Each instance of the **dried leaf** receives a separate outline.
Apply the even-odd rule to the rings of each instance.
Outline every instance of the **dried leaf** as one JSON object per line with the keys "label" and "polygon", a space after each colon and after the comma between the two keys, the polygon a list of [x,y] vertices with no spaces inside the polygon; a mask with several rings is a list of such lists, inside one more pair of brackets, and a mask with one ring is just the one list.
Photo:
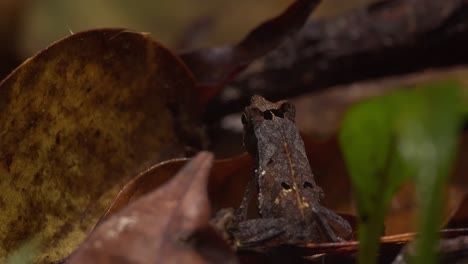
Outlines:
{"label": "dried leaf", "polygon": [[[237,263],[236,258],[227,246],[222,248],[211,245],[211,252],[199,252],[200,246],[205,242],[211,243],[215,241],[205,237],[215,233],[207,233],[211,211],[207,193],[207,181],[211,167],[213,156],[207,152],[201,152],[181,169],[174,178],[160,188],[149,193],[138,199],[97,227],[77,252],[73,254],[70,263],[88,263],[92,262],[105,263],[154,263],[158,261],[166,263],[220,263]],[[209,246],[205,245],[204,250],[210,250]]]}
{"label": "dried leaf", "polygon": [[311,12],[315,9],[321,0],[296,0],[280,15],[262,24],[251,32],[237,45],[207,48],[185,53],[180,55],[183,60],[193,72],[198,81],[200,90],[200,101],[205,102],[207,101],[220,90],[221,86],[231,79],[237,73],[247,66],[253,61],[279,46],[282,42],[300,29],[306,21]]}
{"label": "dried leaf", "polygon": [[143,164],[182,156],[187,142],[194,143],[200,140],[197,128],[199,107],[194,100],[194,80],[180,61],[166,49],[145,35],[120,29],[102,29],[75,34],[56,43],[24,63],[0,84],[0,211],[0,263],[26,240],[36,237],[40,240],[41,249],[36,261],[45,262],[61,258],[71,252],[90,230],[104,210],[129,176]]}
{"label": "dried leaf", "polygon": [[[215,210],[226,207],[238,207],[242,198],[243,192],[247,184],[247,182],[253,171],[253,163],[249,155],[243,153],[243,155],[229,159],[215,161],[211,173],[209,180],[209,193]],[[104,221],[126,206],[133,201],[155,190],[173,177],[189,159],[177,159],[163,162],[148,169],[135,177],[122,188],[102,218],[100,222]]]}

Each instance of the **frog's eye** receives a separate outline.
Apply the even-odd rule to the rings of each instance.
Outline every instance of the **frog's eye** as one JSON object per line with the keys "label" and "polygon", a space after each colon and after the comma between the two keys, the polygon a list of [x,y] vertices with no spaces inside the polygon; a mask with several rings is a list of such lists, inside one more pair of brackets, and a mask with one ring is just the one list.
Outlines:
{"label": "frog's eye", "polygon": [[247,124],[247,118],[245,114],[242,114],[241,119],[242,124],[245,125]]}
{"label": "frog's eye", "polygon": [[280,110],[286,118],[291,119],[289,120],[294,121],[295,117],[295,107],[291,104],[287,102],[286,102],[281,105]]}
{"label": "frog's eye", "polygon": [[291,104],[287,102],[286,102],[282,104],[280,108],[283,114],[284,113],[288,112],[294,109],[294,106]]}
{"label": "frog's eye", "polygon": [[267,110],[263,112],[263,118],[266,120],[272,120],[273,118],[273,112],[269,110]]}
{"label": "frog's eye", "polygon": [[311,183],[307,181],[306,180],[303,184],[303,187],[306,188],[313,188],[313,187],[312,183]]}
{"label": "frog's eye", "polygon": [[288,190],[291,189],[291,186],[285,182],[282,182],[281,185],[284,190]]}

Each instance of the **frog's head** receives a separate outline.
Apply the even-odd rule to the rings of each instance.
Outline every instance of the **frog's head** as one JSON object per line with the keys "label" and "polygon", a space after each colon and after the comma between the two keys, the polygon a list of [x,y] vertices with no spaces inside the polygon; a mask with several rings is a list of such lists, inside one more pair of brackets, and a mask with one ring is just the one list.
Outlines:
{"label": "frog's head", "polygon": [[241,119],[244,129],[244,145],[249,153],[256,153],[256,139],[254,131],[258,127],[265,121],[272,121],[277,118],[283,119],[287,119],[294,123],[295,121],[295,107],[287,101],[283,100],[273,103],[258,95],[254,95],[251,99],[250,105],[245,108]]}

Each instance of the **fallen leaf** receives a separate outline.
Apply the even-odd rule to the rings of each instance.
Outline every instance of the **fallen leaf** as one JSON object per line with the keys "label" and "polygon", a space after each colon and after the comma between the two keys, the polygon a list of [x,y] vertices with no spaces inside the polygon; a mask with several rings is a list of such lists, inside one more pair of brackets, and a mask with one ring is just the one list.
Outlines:
{"label": "fallen leaf", "polygon": [[[209,179],[209,195],[212,202],[214,210],[227,207],[238,207],[241,200],[248,181],[253,172],[253,162],[248,154],[246,153],[237,157],[221,160],[216,160],[213,165]],[[114,200],[101,219],[100,223],[105,221],[133,201],[155,190],[168,181],[186,164],[189,159],[175,159],[173,160],[165,161],[151,167],[134,177],[127,183],[117,195]]]}
{"label": "fallen leaf", "polygon": [[34,237],[40,241],[40,252],[35,261],[44,262],[62,258],[71,252],[91,229],[117,192],[135,171],[147,164],[184,155],[185,145],[200,142],[199,123],[199,107],[195,101],[194,79],[177,57],[146,35],[121,29],[101,29],[74,34],[56,43],[25,62],[0,84],[0,211],[0,263],[24,242]]}
{"label": "fallen leaf", "polygon": [[[200,152],[197,156],[185,165],[174,178],[159,188],[139,198],[98,226],[84,243],[70,259],[70,264],[77,263],[153,263],[157,262],[172,263],[237,263],[236,257],[225,243],[225,247],[219,247],[219,243],[223,243],[221,238],[213,245],[214,240],[204,238],[217,235],[213,232],[208,234],[209,226],[209,219],[211,214],[210,205],[207,193],[207,181],[212,164],[213,156],[207,152]],[[204,242],[210,245],[203,245],[204,251],[199,250]]]}

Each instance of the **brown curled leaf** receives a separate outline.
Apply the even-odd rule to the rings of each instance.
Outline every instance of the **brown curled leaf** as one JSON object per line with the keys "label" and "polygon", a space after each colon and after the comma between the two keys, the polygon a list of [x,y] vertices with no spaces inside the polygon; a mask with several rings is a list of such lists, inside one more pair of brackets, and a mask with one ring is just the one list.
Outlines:
{"label": "brown curled leaf", "polygon": [[188,66],[197,78],[201,102],[206,102],[220,90],[221,86],[234,77],[234,75],[250,64],[254,60],[264,55],[278,46],[286,39],[299,30],[305,23],[309,15],[317,6],[321,0],[296,0],[280,15],[260,25],[251,32],[237,45],[207,48],[184,53],[180,55],[182,59]]}
{"label": "brown curled leaf", "polygon": [[113,263],[117,262],[134,263],[153,263],[157,261],[167,263],[217,263],[221,261],[227,263],[237,263],[236,258],[228,247],[217,247],[214,243],[211,248],[203,244],[223,241],[214,239],[217,235],[210,231],[208,224],[211,213],[210,205],[207,193],[207,183],[214,156],[208,152],[201,152],[178,172],[174,178],[159,188],[139,198],[98,226],[79,249],[72,255],[70,263]]}
{"label": "brown curled leaf", "polygon": [[91,229],[128,178],[144,164],[184,156],[186,145],[200,141],[200,135],[196,134],[200,108],[194,100],[194,79],[180,60],[164,47],[157,43],[147,35],[120,29],[102,29],[77,33],[55,43],[25,62],[0,84],[0,212],[0,263],[29,241],[36,238],[39,242],[38,253],[31,262],[47,263],[53,260],[62,258],[74,250]]}
{"label": "brown curled leaf", "polygon": [[[253,161],[246,153],[237,157],[221,160],[216,160],[213,165],[208,185],[209,189],[208,191],[213,204],[214,210],[226,207],[237,207],[240,203],[247,182],[253,171]],[[151,167],[138,175],[128,182],[117,195],[108,209],[101,219],[100,224],[133,201],[153,191],[172,178],[186,163],[189,159],[176,159],[163,162]]]}

